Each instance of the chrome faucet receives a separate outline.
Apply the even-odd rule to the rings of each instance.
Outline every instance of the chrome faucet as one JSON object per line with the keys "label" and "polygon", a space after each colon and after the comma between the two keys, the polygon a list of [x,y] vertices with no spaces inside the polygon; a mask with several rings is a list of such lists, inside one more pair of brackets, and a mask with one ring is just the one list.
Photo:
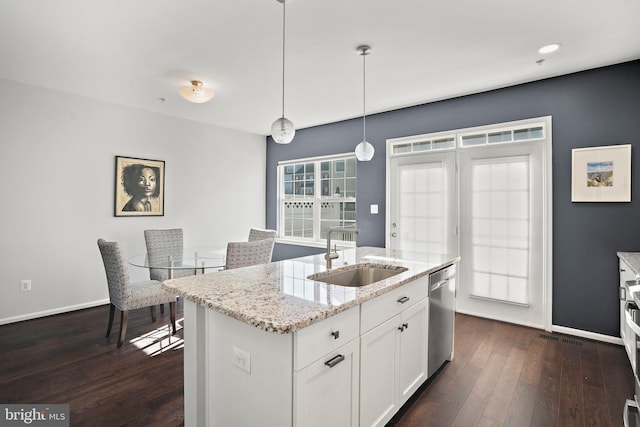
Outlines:
{"label": "chrome faucet", "polygon": [[325,255],[326,265],[327,270],[332,269],[332,260],[338,258],[337,250],[331,251],[331,237],[332,233],[341,232],[348,232],[357,234],[359,233],[359,229],[347,227],[331,227],[327,234],[327,251]]}

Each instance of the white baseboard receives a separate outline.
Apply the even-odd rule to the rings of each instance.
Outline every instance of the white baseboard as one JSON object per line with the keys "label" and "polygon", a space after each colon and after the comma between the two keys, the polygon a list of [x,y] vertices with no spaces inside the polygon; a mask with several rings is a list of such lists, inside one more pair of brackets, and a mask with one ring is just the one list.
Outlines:
{"label": "white baseboard", "polygon": [[556,332],[580,337],[597,341],[605,342],[614,344],[623,345],[622,339],[618,337],[595,333],[587,331],[570,328],[556,325],[552,325],[552,331]]}
{"label": "white baseboard", "polygon": [[506,323],[516,324],[517,325],[531,328],[544,330],[544,327],[541,325],[533,324],[525,322],[515,322],[503,317],[499,316],[495,316],[482,314],[483,315],[473,312],[464,310],[460,310],[456,308],[456,312],[459,313],[472,316],[498,321]]}
{"label": "white baseboard", "polygon": [[61,307],[53,309],[32,313],[6,318],[0,319],[0,325],[2,325],[19,322],[21,321],[30,320],[42,317],[74,311],[83,309],[90,308],[102,305],[109,304],[109,299],[105,299],[103,300],[95,301],[71,306]]}
{"label": "white baseboard", "polygon": [[[619,337],[610,336],[577,329],[562,326],[552,325],[551,332],[556,332],[588,339],[620,345],[623,345],[622,339]],[[499,317],[483,316],[474,313],[458,310],[456,310],[457,312],[473,316],[487,318],[493,320],[509,323],[517,324],[521,326],[530,327],[535,329],[546,330],[542,327],[537,325],[522,323],[512,322]]]}

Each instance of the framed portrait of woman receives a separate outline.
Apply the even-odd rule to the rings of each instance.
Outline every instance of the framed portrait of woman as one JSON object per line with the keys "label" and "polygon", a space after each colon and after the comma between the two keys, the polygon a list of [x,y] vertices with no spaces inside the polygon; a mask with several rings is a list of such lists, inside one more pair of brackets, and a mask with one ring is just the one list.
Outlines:
{"label": "framed portrait of woman", "polygon": [[165,161],[116,156],[115,179],[115,216],[164,216],[164,189]]}

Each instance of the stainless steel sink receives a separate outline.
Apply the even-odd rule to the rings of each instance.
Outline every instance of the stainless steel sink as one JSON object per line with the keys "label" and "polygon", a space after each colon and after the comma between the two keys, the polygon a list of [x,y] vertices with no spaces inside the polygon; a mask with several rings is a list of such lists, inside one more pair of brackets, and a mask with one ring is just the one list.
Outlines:
{"label": "stainless steel sink", "polygon": [[308,279],[336,285],[351,287],[359,287],[371,284],[383,280],[401,273],[408,270],[408,268],[391,265],[372,264],[364,263],[362,264],[356,264],[327,271],[308,276]]}

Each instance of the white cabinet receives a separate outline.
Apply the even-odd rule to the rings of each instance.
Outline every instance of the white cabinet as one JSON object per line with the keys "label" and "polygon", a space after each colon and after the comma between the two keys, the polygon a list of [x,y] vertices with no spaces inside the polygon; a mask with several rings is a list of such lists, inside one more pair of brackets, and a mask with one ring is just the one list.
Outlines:
{"label": "white cabinet", "polygon": [[355,427],[359,425],[358,419],[359,365],[359,339],[354,339],[342,347],[299,371],[294,373],[294,403],[293,407],[294,417],[294,426],[315,427]]}
{"label": "white cabinet", "polygon": [[629,359],[634,373],[636,372],[635,359],[635,336],[631,328],[627,325],[626,316],[627,304],[634,304],[630,295],[626,295],[625,286],[625,282],[636,280],[636,276],[630,266],[628,265],[621,259],[619,262],[619,271],[620,291],[621,295],[620,302],[620,333]]}
{"label": "white cabinet", "polygon": [[384,426],[427,378],[428,340],[428,277],[424,276],[337,314],[287,334],[268,332],[185,299],[185,317],[191,325],[185,331],[185,425],[217,427],[265,425],[283,427],[337,427]]}
{"label": "white cabinet", "polygon": [[[391,293],[378,298],[374,305],[362,307],[362,324],[367,324],[369,316],[379,316],[381,306],[398,307],[398,310],[387,310],[386,313],[399,311],[399,313],[363,334],[361,338],[360,370],[360,426],[384,426],[415,391],[427,378],[428,307],[425,284],[419,278],[417,282],[407,285],[407,289],[398,288],[401,292]],[[399,310],[403,303],[413,303],[407,308]],[[422,293],[415,292],[417,289],[424,289]],[[408,295],[416,297],[411,299]]]}
{"label": "white cabinet", "polygon": [[393,415],[399,409],[397,396],[398,366],[397,356],[399,332],[395,329],[399,319],[399,315],[361,336],[361,343],[360,412],[361,426],[367,426],[384,425]]}
{"label": "white cabinet", "polygon": [[427,378],[427,354],[428,331],[427,327],[428,319],[428,303],[426,298],[412,306],[401,314],[401,324],[404,329],[400,334],[399,357],[399,397],[402,406],[408,399],[420,386]]}
{"label": "white cabinet", "polygon": [[357,427],[359,423],[359,351],[359,307],[355,307],[337,315],[297,331],[294,335],[294,382],[293,425],[307,427]]}

